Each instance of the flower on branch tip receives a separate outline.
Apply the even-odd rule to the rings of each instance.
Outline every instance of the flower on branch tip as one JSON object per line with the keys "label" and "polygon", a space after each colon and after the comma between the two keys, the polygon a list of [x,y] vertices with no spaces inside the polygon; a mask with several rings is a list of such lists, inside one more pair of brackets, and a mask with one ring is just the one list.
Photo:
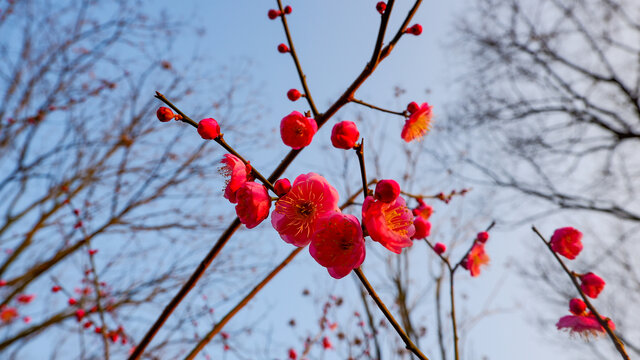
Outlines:
{"label": "flower on branch tip", "polygon": [[429,236],[430,234],[431,227],[431,223],[423,218],[421,217],[415,217],[413,224],[415,228],[415,232],[411,239],[423,239]]}
{"label": "flower on branch tip", "polygon": [[555,230],[551,238],[550,243],[551,249],[555,252],[571,260],[575,259],[579,254],[583,248],[582,241],[581,243],[582,236],[581,232],[571,227],[566,227]]}
{"label": "flower on branch tip", "polygon": [[288,352],[288,356],[290,360],[296,360],[297,358],[297,353],[292,347]]}
{"label": "flower on branch tip", "polygon": [[347,150],[351,149],[355,146],[360,134],[357,127],[355,123],[351,121],[343,121],[334,125],[332,129],[331,136],[331,142],[334,147]]}
{"label": "flower on branch tip", "polygon": [[55,293],[56,292],[60,291],[61,289],[61,287],[57,285],[56,285],[52,287],[51,291]]}
{"label": "flower on branch tip", "polygon": [[582,315],[585,313],[586,309],[586,305],[583,300],[576,298],[572,298],[569,303],[569,309],[572,314],[577,315]]}
{"label": "flower on branch tip", "polygon": [[321,265],[327,268],[330,275],[337,279],[343,278],[353,270],[361,265],[365,257],[365,246],[361,224],[355,216],[344,214],[340,212],[335,212],[331,214],[319,219],[316,226],[317,230],[313,234],[309,248],[310,255]]}
{"label": "flower on branch tip", "polygon": [[221,162],[222,166],[219,171],[223,176],[227,177],[226,182],[226,186],[224,192],[224,197],[234,204],[237,202],[236,195],[237,190],[246,182],[253,180],[251,173],[251,166],[248,164],[244,164],[237,156],[230,154],[225,154]]}
{"label": "flower on branch tip", "polygon": [[477,235],[476,240],[481,243],[485,243],[488,241],[489,237],[489,233],[484,231],[483,232],[479,232]]}
{"label": "flower on branch tip", "polygon": [[385,179],[387,180],[382,180],[377,183],[374,194],[374,198],[379,201],[386,203],[390,203],[396,200],[400,194],[400,187],[398,183],[394,180],[390,179]]}
{"label": "flower on branch tip", "polygon": [[298,100],[302,96],[299,90],[295,89],[291,89],[287,92],[287,96],[289,100],[294,102]]}
{"label": "flower on branch tip", "polygon": [[419,24],[414,24],[414,25],[410,27],[405,30],[405,33],[410,34],[416,35],[417,36],[421,34],[423,30],[422,26]]}
{"label": "flower on branch tip", "polygon": [[290,191],[276,202],[271,218],[272,225],[284,241],[298,247],[306,246],[311,241],[311,237],[315,233],[318,220],[338,210],[338,191],[330,185],[324,177],[314,173],[301,174],[295,179]]}
{"label": "flower on branch tip", "polygon": [[480,243],[474,243],[474,244],[468,255],[466,259],[466,268],[470,273],[472,277],[480,276],[480,267],[489,263],[490,259],[485,251],[484,244]]}
{"label": "flower on branch tip", "polygon": [[207,118],[201,120],[198,125],[197,131],[202,138],[206,140],[211,140],[217,138],[220,134],[220,127],[216,120],[212,118]]}
{"label": "flower on branch tip", "polygon": [[175,115],[171,109],[166,107],[159,107],[156,113],[158,119],[162,122],[167,122],[173,119]]}
{"label": "flower on branch tip", "polygon": [[386,10],[386,6],[387,6],[385,2],[381,1],[376,4],[376,9],[381,15],[384,14],[385,10]]}
{"label": "flower on branch tip", "polygon": [[291,189],[291,185],[290,181],[286,178],[281,178],[274,183],[274,188],[276,195],[280,197],[286,195]]}
{"label": "flower on branch tip", "polygon": [[326,349],[332,349],[333,347],[331,342],[329,338],[325,336],[323,339],[323,348]]}
{"label": "flower on branch tip", "polygon": [[[560,318],[556,324],[557,330],[567,330],[571,335],[577,334],[587,339],[590,337],[597,337],[605,334],[605,329],[600,324],[594,314],[590,313],[586,313],[582,315],[567,315]],[[615,330],[615,324],[609,318],[605,319],[608,326],[611,330]]]}
{"label": "flower on branch tip", "polygon": [[280,131],[282,140],[285,145],[289,146],[293,149],[300,149],[309,145],[318,129],[315,119],[305,117],[303,114],[297,111],[294,111],[282,119],[280,126]]}
{"label": "flower on branch tip", "polygon": [[31,302],[37,296],[34,294],[22,294],[17,297],[17,301],[20,303],[27,304]]}
{"label": "flower on branch tip", "polygon": [[236,191],[236,196],[237,204],[235,208],[237,216],[244,225],[249,229],[256,227],[259,224],[268,217],[271,204],[271,200],[265,186],[254,182],[246,182]]}
{"label": "flower on branch tip", "polygon": [[428,220],[433,213],[433,208],[425,203],[420,199],[418,199],[419,205],[418,207],[413,209],[412,212],[414,216],[421,217],[426,220]]}
{"label": "flower on branch tip", "polygon": [[282,53],[286,53],[290,51],[287,45],[283,43],[280,43],[277,48],[278,52]]}
{"label": "flower on branch tip", "polygon": [[601,291],[603,290],[606,283],[603,279],[591,272],[580,276],[581,282],[580,287],[584,294],[592,298],[597,298]]}
{"label": "flower on branch tip", "polygon": [[3,322],[7,323],[12,321],[16,318],[18,317],[18,312],[16,308],[12,307],[5,307],[7,306],[0,308],[0,319]]}
{"label": "flower on branch tip", "polygon": [[415,232],[415,228],[413,224],[413,217],[403,198],[399,196],[392,203],[386,203],[375,200],[372,196],[368,196],[363,203],[362,216],[367,231],[373,240],[381,243],[384,247],[393,252],[399,254],[403,248],[412,245],[411,237]]}
{"label": "flower on branch tip", "polygon": [[268,12],[268,18],[272,20],[276,19],[277,17],[281,15],[281,12],[278,10],[274,9],[270,9]]}
{"label": "flower on branch tip", "polygon": [[292,12],[292,7],[288,5],[286,7],[285,5],[284,12],[286,14],[291,14]]}
{"label": "flower on branch tip", "polygon": [[431,129],[432,115],[432,107],[427,103],[423,103],[419,108],[419,109],[412,113],[406,121],[401,133],[401,137],[406,143],[416,139],[420,139]]}
{"label": "flower on branch tip", "polygon": [[439,255],[443,254],[446,250],[446,245],[445,245],[442,243],[439,242],[434,245],[434,251]]}

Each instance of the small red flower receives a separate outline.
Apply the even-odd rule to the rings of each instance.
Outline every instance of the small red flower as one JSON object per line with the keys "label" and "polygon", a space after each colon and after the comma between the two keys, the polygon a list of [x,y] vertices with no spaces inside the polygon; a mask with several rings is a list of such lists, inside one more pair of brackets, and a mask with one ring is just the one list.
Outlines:
{"label": "small red flower", "polygon": [[333,347],[331,342],[329,338],[325,336],[323,339],[323,348],[326,349],[332,349]]}
{"label": "small red flower", "polygon": [[382,1],[381,1],[376,4],[376,10],[381,14],[383,14],[385,12],[386,8],[386,3]]}
{"label": "small red flower", "polygon": [[291,89],[287,92],[287,96],[289,100],[294,102],[298,100],[302,96],[299,90],[295,89]]}
{"label": "small red flower", "polygon": [[77,300],[74,298],[69,298],[68,300],[68,304],[72,306],[76,304],[77,304]]}
{"label": "small red flower", "polygon": [[284,12],[286,14],[291,14],[292,12],[292,7],[288,5],[286,7],[285,5]]}
{"label": "small red flower", "polygon": [[201,120],[198,125],[197,131],[202,138],[206,140],[211,140],[217,138],[220,134],[220,127],[216,120],[212,118],[207,118]]}
{"label": "small red flower", "polygon": [[390,203],[396,200],[400,194],[400,186],[396,181],[391,179],[382,180],[377,183],[374,194],[374,198],[379,201],[386,203]]}
{"label": "small red flower", "polygon": [[586,305],[583,300],[576,298],[574,298],[570,300],[569,305],[570,312],[575,315],[582,315],[585,313],[586,309]]}
{"label": "small red flower", "polygon": [[56,285],[52,287],[51,291],[55,293],[61,290],[61,286]]}
{"label": "small red flower", "polygon": [[423,239],[429,236],[430,234],[431,227],[431,223],[421,217],[416,217],[414,220],[413,224],[415,228],[415,234],[410,238],[413,239]]}
{"label": "small red flower", "polygon": [[286,53],[290,51],[287,45],[283,43],[280,43],[277,48],[278,52],[282,53]]}
{"label": "small red flower", "polygon": [[337,148],[344,149],[351,149],[355,146],[360,134],[355,123],[351,121],[343,121],[334,125],[331,134],[331,141],[333,146]]}
{"label": "small red flower", "polygon": [[227,332],[221,332],[220,334],[224,340],[228,340],[230,336],[229,335]]}
{"label": "small red flower", "polygon": [[571,227],[566,227],[555,230],[550,241],[550,245],[553,251],[571,260],[575,259],[577,255],[582,251],[583,247],[581,242],[582,236],[581,232]]}
{"label": "small red flower", "polygon": [[288,356],[290,360],[296,360],[297,358],[297,353],[292,347],[288,352]]}
{"label": "small red flower", "polygon": [[380,243],[389,250],[395,253],[399,254],[403,248],[412,245],[411,237],[415,232],[415,228],[413,224],[413,217],[402,197],[398,196],[394,202],[388,203],[377,201],[369,195],[365,200],[363,206],[362,214],[363,221],[368,232],[372,239]]}
{"label": "small red flower", "polygon": [[476,240],[481,243],[485,243],[488,241],[489,237],[489,236],[488,232],[479,232],[477,235]]}
{"label": "small red flower", "polygon": [[274,228],[285,242],[301,247],[306,246],[311,241],[311,237],[315,233],[318,219],[325,217],[338,210],[338,201],[339,197],[336,189],[331,186],[324,177],[314,173],[301,174],[295,179],[291,190],[277,201],[271,216],[271,221]]}
{"label": "small red flower", "polygon": [[409,142],[415,139],[420,139],[431,129],[432,113],[432,107],[427,103],[423,103],[418,110],[412,113],[406,121],[401,133],[401,137],[405,142]]}
{"label": "small red flower", "polygon": [[162,122],[167,122],[173,119],[175,115],[171,109],[166,107],[159,107],[156,114],[158,119]]}
{"label": "small red flower", "polygon": [[0,319],[3,322],[7,323],[12,321],[16,318],[18,317],[18,312],[16,308],[12,307],[5,307],[7,306],[0,308]]}
{"label": "small red flower", "polygon": [[437,254],[441,255],[442,254],[446,251],[446,246],[442,243],[439,242],[434,245],[434,250]]}
{"label": "small red flower", "polygon": [[268,12],[268,18],[272,20],[276,19],[277,17],[281,15],[281,12],[279,10],[271,9]]}
{"label": "small red flower", "polygon": [[310,255],[321,265],[327,268],[330,275],[337,279],[343,278],[353,270],[361,265],[365,257],[365,245],[361,226],[358,220],[355,216],[336,212],[331,215],[319,219],[316,226],[317,229],[313,235],[309,248]]}
{"label": "small red flower", "polygon": [[21,303],[26,304],[30,303],[36,296],[35,294],[22,294],[17,297],[17,301]]}
{"label": "small red flower", "polygon": [[430,217],[433,213],[433,208],[425,203],[420,199],[418,199],[419,205],[418,207],[412,210],[413,215],[418,217],[422,217],[425,220],[429,220]]}
{"label": "small red flower", "polygon": [[1,281],[0,279],[0,287],[6,286],[7,282],[7,281],[2,279]]}
{"label": "small red flower", "polygon": [[92,256],[96,254],[99,251],[96,249],[89,249],[88,252],[88,254]]}
{"label": "small red flower", "polygon": [[30,323],[32,319],[31,318],[30,316],[27,316],[23,317],[24,324],[25,323],[27,324]]}
{"label": "small red flower", "polygon": [[286,178],[281,178],[274,183],[274,187],[276,195],[280,197],[286,195],[291,189],[291,185],[290,181]]}
{"label": "small red flower", "polygon": [[282,119],[280,126],[280,131],[282,140],[285,145],[289,146],[293,149],[300,149],[309,145],[318,129],[315,119],[305,117],[304,115],[296,111],[294,111]]}
{"label": "small red flower", "polygon": [[236,203],[236,192],[245,182],[253,180],[251,173],[251,166],[248,164],[244,164],[237,156],[230,154],[225,154],[223,159],[221,162],[222,166],[218,171],[227,178],[224,194],[224,197],[232,203]]}
{"label": "small red flower", "polygon": [[[584,338],[597,337],[605,334],[605,329],[600,324],[595,316],[590,313],[586,313],[583,315],[569,315],[561,317],[556,324],[557,330],[565,330],[573,334],[577,334],[583,336]],[[615,330],[615,324],[610,319],[606,319],[607,324],[611,330]]]}
{"label": "small red flower", "polygon": [[480,273],[480,267],[489,263],[489,256],[485,253],[484,244],[480,243],[475,243],[473,246],[466,259],[467,260],[465,268],[469,270],[472,277],[477,277]]}
{"label": "small red flower", "polygon": [[85,310],[83,309],[77,309],[75,314],[76,316],[77,321],[79,322],[83,319],[86,314]]}
{"label": "small red flower", "polygon": [[603,279],[591,272],[580,276],[581,284],[580,286],[583,292],[588,296],[592,298],[597,298],[601,291],[603,290],[606,283]]}
{"label": "small red flower", "polygon": [[246,182],[237,190],[236,195],[237,204],[235,208],[237,216],[244,225],[249,229],[256,227],[259,224],[268,217],[270,208],[271,202],[267,189],[263,185],[253,182]]}

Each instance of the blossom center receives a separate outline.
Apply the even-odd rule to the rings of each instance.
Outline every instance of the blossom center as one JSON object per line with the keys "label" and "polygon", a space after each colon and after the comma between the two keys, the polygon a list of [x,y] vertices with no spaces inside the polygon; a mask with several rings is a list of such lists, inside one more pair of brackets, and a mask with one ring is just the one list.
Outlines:
{"label": "blossom center", "polygon": [[297,204],[297,213],[303,217],[310,217],[315,211],[315,205],[311,202],[303,202],[299,204]]}
{"label": "blossom center", "polygon": [[406,235],[408,233],[407,228],[411,225],[411,221],[402,216],[403,214],[401,206],[396,208],[383,210],[384,218],[388,228],[394,232],[402,235]]}

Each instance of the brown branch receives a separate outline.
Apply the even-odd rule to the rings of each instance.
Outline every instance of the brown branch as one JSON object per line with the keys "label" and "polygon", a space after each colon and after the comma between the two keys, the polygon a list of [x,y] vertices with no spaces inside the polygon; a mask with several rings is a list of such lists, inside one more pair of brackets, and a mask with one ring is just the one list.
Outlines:
{"label": "brown branch", "polygon": [[407,116],[407,112],[398,112],[390,110],[385,109],[365,102],[354,98],[353,97],[350,101],[370,108],[376,110],[383,112],[401,116],[406,117]]}

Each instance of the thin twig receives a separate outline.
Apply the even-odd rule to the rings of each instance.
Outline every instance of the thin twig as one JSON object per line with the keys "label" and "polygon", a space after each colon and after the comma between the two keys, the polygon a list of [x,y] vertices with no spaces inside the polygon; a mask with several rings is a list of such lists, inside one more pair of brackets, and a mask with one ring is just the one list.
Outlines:
{"label": "thin twig", "polygon": [[429,360],[427,356],[422,353],[407,335],[399,324],[379,297],[365,276],[360,267],[353,270],[356,274],[376,304],[399,335],[405,344],[406,348],[414,354],[420,359],[425,360]]}
{"label": "thin twig", "polygon": [[385,109],[365,102],[354,98],[353,97],[350,101],[370,108],[376,110],[383,112],[401,116],[406,118],[407,114],[406,112],[398,112],[390,110]]}
{"label": "thin twig", "polygon": [[574,286],[591,312],[596,318],[600,325],[604,328],[617,350],[621,355],[623,359],[628,360],[630,359],[622,342],[610,327],[608,323],[599,313],[582,290],[576,278],[571,270],[570,271],[563,261],[553,249],[550,244],[538,230],[535,226],[532,226],[532,230],[534,231],[556,259],[571,280]]}

